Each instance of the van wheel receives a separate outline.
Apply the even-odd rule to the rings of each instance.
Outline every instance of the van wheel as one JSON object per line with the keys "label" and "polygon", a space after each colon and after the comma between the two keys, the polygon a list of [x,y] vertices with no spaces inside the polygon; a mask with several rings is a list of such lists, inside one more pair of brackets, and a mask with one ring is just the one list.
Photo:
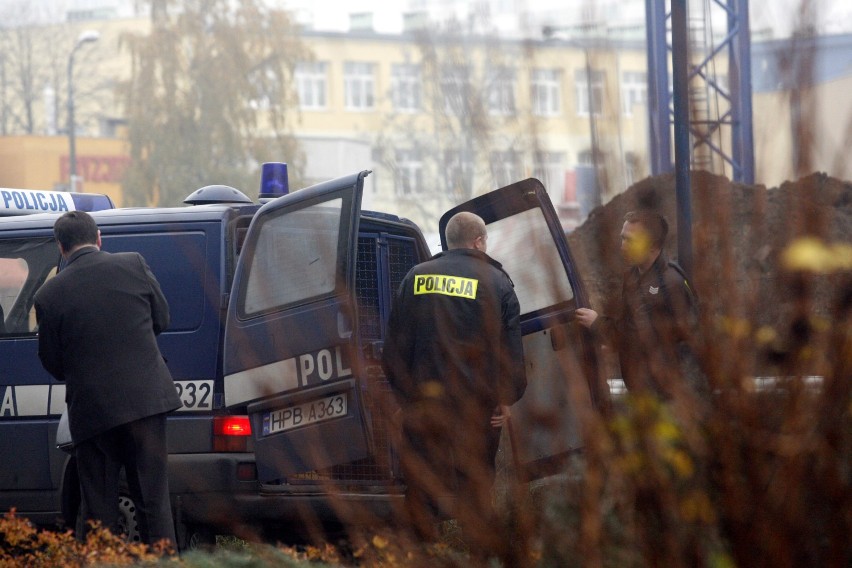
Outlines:
{"label": "van wheel", "polygon": [[183,550],[189,551],[202,550],[210,551],[216,546],[216,534],[210,527],[202,525],[187,525],[185,528],[185,534]]}
{"label": "van wheel", "polygon": [[[119,534],[127,541],[133,543],[140,543],[141,539],[136,506],[132,498],[126,495],[120,495],[118,503],[119,507],[119,513],[118,524]],[[85,534],[85,523],[83,517],[82,506],[78,507],[75,526],[75,531],[77,535]]]}
{"label": "van wheel", "polygon": [[141,538],[139,530],[139,525],[137,515],[137,509],[133,500],[128,495],[119,495],[119,517],[118,524],[120,533],[128,542],[137,543],[141,542]]}

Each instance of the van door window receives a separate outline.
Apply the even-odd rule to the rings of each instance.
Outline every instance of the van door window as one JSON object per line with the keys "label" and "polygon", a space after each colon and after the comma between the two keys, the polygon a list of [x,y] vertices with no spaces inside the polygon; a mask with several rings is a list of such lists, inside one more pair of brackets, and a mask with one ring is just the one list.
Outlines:
{"label": "van door window", "polygon": [[[10,312],[13,305],[17,299],[23,286],[27,279],[28,271],[27,263],[21,258],[0,258],[0,308],[4,315]],[[0,332],[5,331],[5,318],[0,323]]]}
{"label": "van door window", "polygon": [[488,237],[488,254],[502,265],[513,280],[523,316],[550,306],[562,304],[573,299],[574,293],[541,209],[533,208],[487,225]]}
{"label": "van door window", "polygon": [[59,252],[53,238],[42,238],[37,240],[27,239],[16,239],[0,241],[0,305],[3,315],[0,325],[0,333],[6,336],[14,335],[31,334],[36,332],[36,324],[33,306],[33,296],[45,281],[55,274],[59,259]]}
{"label": "van door window", "polygon": [[330,295],[334,292],[342,278],[344,267],[338,246],[343,200],[338,198],[266,219],[259,228],[257,243],[248,273],[241,310],[243,316],[252,316],[277,310],[293,303]]}

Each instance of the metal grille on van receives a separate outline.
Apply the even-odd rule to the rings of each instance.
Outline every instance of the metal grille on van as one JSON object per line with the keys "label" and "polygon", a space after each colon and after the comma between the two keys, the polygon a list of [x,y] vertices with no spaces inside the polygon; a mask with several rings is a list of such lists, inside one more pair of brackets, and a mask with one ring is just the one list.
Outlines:
{"label": "metal grille on van", "polygon": [[[416,262],[415,246],[412,239],[388,236],[383,242],[386,246],[387,253],[386,268],[380,271],[379,240],[374,236],[361,236],[358,241],[356,272],[356,297],[358,304],[359,331],[362,341],[374,341],[383,339],[382,320],[388,319],[392,296],[407,273]],[[388,283],[386,288],[389,292],[387,297],[380,297],[379,277]]]}
{"label": "metal grille on van", "polygon": [[415,265],[417,260],[415,251],[414,240],[406,238],[388,238],[388,261],[390,290],[394,292],[397,290],[401,282],[410,269]]}
{"label": "metal grille on van", "polygon": [[380,340],[382,336],[381,330],[379,288],[378,273],[378,244],[376,238],[366,237],[359,237],[358,242],[356,272],[356,297],[358,308],[358,322],[361,340]]}
{"label": "metal grille on van", "polygon": [[[388,319],[392,292],[396,290],[404,277],[417,260],[415,245],[413,239],[388,236],[385,242],[388,246],[380,248],[378,235],[359,236],[356,272],[356,297],[358,305],[358,323],[362,341],[377,341],[383,338],[382,318]],[[329,468],[288,477],[287,483],[308,483],[321,480],[360,483],[390,482],[393,478],[395,457],[391,448],[388,429],[383,409],[378,407],[376,396],[382,397],[390,389],[380,365],[375,361],[365,364],[367,388],[364,398],[368,415],[370,415],[375,453],[369,458]],[[383,259],[379,251],[386,251],[387,257]],[[383,290],[388,291],[387,297],[383,297]]]}

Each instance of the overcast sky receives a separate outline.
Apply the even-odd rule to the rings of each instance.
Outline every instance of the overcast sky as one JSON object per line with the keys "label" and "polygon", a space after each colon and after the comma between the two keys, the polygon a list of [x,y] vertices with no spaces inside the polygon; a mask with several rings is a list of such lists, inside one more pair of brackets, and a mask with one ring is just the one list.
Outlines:
{"label": "overcast sky", "polygon": [[[403,0],[278,0],[284,4],[295,8],[306,9],[313,13],[314,27],[318,29],[344,31],[348,29],[350,12],[373,12],[375,31],[393,33],[400,32],[402,25],[402,13],[410,3]],[[752,30],[773,29],[775,38],[789,35],[797,21],[801,20],[800,14],[803,4],[803,0],[752,0],[749,5]],[[815,10],[818,28],[825,33],[852,32],[852,0],[804,0],[805,4]],[[545,0],[514,0],[515,6],[526,6],[531,9],[550,7],[561,3]],[[621,12],[633,15],[643,11],[644,0],[619,0],[634,9]],[[568,10],[580,12],[573,8],[578,5],[595,5],[595,0],[561,0]]]}
{"label": "overcast sky", "polygon": [[[414,5],[429,3],[439,5],[452,3],[457,0],[266,0],[271,3],[298,10],[313,20],[313,28],[322,30],[345,31],[349,28],[349,13],[373,12],[373,26],[377,32],[398,33],[402,28],[402,13]],[[801,21],[802,5],[808,6],[815,11],[817,28],[823,33],[852,33],[852,0],[751,0],[750,5],[751,26],[754,31],[772,28],[774,38],[790,35],[795,23]],[[644,0],[499,0],[498,5],[557,15],[560,24],[573,17],[578,24],[584,12],[594,12],[596,19],[616,24],[619,17],[630,17],[633,23],[643,20]],[[54,14],[64,14],[68,8],[85,9],[97,9],[107,6],[123,5],[118,11],[123,15],[129,12],[134,0],[0,0],[0,8],[10,6]],[[715,0],[703,0],[705,4],[716,6]],[[693,5],[701,5],[702,0],[688,0]]]}

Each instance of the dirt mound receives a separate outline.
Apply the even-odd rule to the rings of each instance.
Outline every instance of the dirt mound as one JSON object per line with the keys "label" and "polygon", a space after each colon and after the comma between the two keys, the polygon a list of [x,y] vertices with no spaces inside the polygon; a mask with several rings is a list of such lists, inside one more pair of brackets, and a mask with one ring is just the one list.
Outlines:
{"label": "dirt mound", "polygon": [[[819,173],[769,189],[761,185],[742,185],[705,172],[693,172],[691,180],[692,189],[694,282],[703,306],[717,313],[741,318],[759,325],[777,325],[793,296],[790,287],[803,284],[791,282],[787,273],[779,270],[779,254],[795,239],[802,236],[814,236],[827,243],[852,243],[852,184]],[[586,221],[567,237],[581,271],[593,307],[610,313],[618,299],[623,268],[619,254],[621,224],[626,211],[642,207],[656,209],[668,219],[670,228],[666,251],[670,258],[677,259],[677,222],[675,180],[672,174],[642,180],[591,213]],[[813,313],[828,317],[836,276],[815,277],[807,283]]]}

